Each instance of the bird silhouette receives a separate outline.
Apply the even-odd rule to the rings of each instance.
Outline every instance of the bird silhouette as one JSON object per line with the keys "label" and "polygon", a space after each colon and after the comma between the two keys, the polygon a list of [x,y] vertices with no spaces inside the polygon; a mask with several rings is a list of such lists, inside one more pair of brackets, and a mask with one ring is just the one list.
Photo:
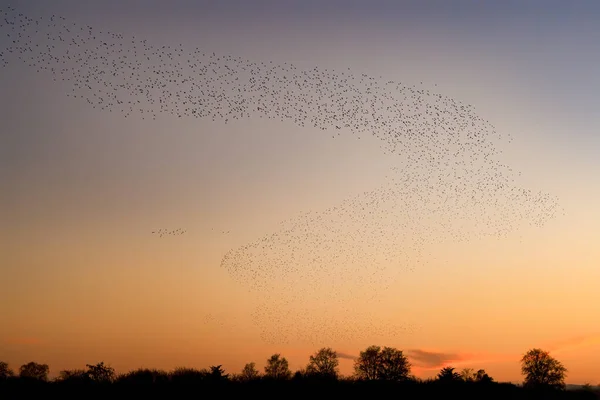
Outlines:
{"label": "bird silhouette", "polygon": [[[225,123],[253,118],[287,122],[307,129],[323,131],[334,140],[343,135],[378,142],[383,155],[392,156],[395,162],[382,186],[351,196],[323,210],[311,210],[281,222],[279,229],[225,252],[220,266],[264,301],[253,316],[259,325],[272,327],[275,320],[279,330],[260,333],[265,341],[278,344],[301,340],[316,343],[329,338],[361,338],[368,333],[390,334],[414,332],[415,328],[387,325],[367,315],[360,316],[363,326],[341,322],[355,319],[351,301],[374,302],[404,274],[424,266],[434,257],[440,244],[465,242],[483,237],[503,238],[527,225],[542,227],[562,212],[557,196],[520,187],[516,182],[520,173],[503,162],[502,148],[513,142],[510,132],[498,132],[492,124],[477,114],[474,107],[436,91],[401,82],[388,81],[349,69],[300,68],[292,64],[243,58],[202,49],[186,49],[180,44],[166,46],[73,22],[56,15],[32,18],[10,7],[0,10],[1,26],[0,68],[16,62],[61,83],[65,95],[104,112],[121,113],[124,118],[156,119],[163,117],[212,120]],[[162,228],[151,232],[159,238],[186,234],[187,230]],[[311,308],[316,301],[327,306],[327,311],[341,317],[333,321],[325,311]]]}

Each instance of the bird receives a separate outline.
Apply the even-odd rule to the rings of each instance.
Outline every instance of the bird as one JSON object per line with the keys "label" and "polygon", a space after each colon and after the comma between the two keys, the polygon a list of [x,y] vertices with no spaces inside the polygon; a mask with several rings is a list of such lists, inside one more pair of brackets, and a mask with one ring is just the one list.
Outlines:
{"label": "bird", "polygon": [[[321,131],[335,139],[342,136],[379,144],[381,151],[394,162],[381,186],[351,195],[324,209],[308,210],[281,222],[278,228],[246,243],[234,245],[224,253],[219,266],[262,302],[253,315],[259,327],[273,326],[265,321],[278,321],[278,331],[261,330],[261,337],[270,344],[297,341],[319,342],[333,338],[362,338],[369,334],[398,334],[416,331],[413,325],[387,324],[368,315],[360,316],[363,326],[345,323],[358,317],[349,305],[358,300],[375,304],[404,275],[425,267],[440,251],[441,244],[455,244],[486,237],[501,239],[527,226],[542,227],[563,212],[558,196],[524,187],[517,182],[521,172],[508,165],[502,150],[514,140],[510,132],[499,132],[491,122],[478,115],[474,106],[439,92],[437,83],[431,88],[416,85],[353,72],[351,67],[335,70],[317,66],[307,67],[218,53],[212,49],[187,48],[180,44],[165,45],[71,21],[59,15],[31,17],[11,7],[0,10],[0,68],[16,63],[57,82],[64,95],[101,112],[119,113],[126,119],[202,119],[224,124],[256,117],[295,125],[307,131]],[[188,230],[160,228],[150,232],[160,238],[185,235]],[[322,311],[311,310],[316,300],[325,305]],[[214,233],[229,234],[231,230],[210,229]],[[327,312],[341,316],[333,321]]]}

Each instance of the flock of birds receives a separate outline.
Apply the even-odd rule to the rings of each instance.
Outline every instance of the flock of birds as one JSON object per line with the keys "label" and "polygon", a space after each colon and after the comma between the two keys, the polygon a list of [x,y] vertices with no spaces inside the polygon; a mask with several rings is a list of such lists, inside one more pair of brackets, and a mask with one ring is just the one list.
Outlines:
{"label": "flock of birds", "polygon": [[322,307],[303,307],[289,299],[279,299],[272,306],[257,308],[252,317],[257,327],[278,327],[275,335],[272,329],[261,329],[260,336],[265,343],[276,345],[295,345],[302,343],[313,345],[324,345],[328,343],[378,342],[387,341],[391,337],[400,337],[417,332],[420,328],[416,325],[392,323],[388,321],[377,318],[371,313],[354,309],[337,310],[333,317],[331,306],[325,303]]}
{"label": "flock of birds", "polygon": [[163,229],[162,228],[156,231],[152,231],[151,233],[156,235],[160,238],[166,235],[175,236],[183,235],[188,231],[181,228],[180,228],[173,230],[171,230]]}
{"label": "flock of birds", "polygon": [[[413,269],[428,261],[436,245],[444,241],[458,242],[485,236],[504,237],[525,224],[541,227],[561,212],[557,197],[519,187],[515,182],[518,172],[501,162],[501,147],[513,139],[497,132],[491,124],[476,114],[473,107],[436,92],[353,72],[318,68],[302,69],[288,63],[263,62],[176,46],[154,46],[147,41],[95,29],[57,16],[31,18],[12,8],[1,10],[0,34],[6,46],[0,49],[0,67],[19,59],[31,68],[71,85],[68,95],[107,112],[120,112],[126,117],[153,118],[166,114],[179,118],[201,118],[224,122],[257,117],[325,131],[332,136],[353,135],[360,139],[379,140],[382,152],[397,159],[384,185],[374,190],[361,193],[325,210],[308,212],[283,222],[279,230],[225,253],[220,266],[264,299],[264,305],[255,314],[256,321],[279,321],[279,329],[262,332],[265,340],[272,342],[296,340],[322,340],[325,335],[348,338],[368,332],[347,320],[338,325],[331,316],[317,319],[315,312],[305,313],[314,303],[325,304],[339,316],[352,319],[348,305],[354,299],[371,300],[396,281],[402,271]],[[182,235],[185,230],[161,230],[152,233],[159,235]]]}

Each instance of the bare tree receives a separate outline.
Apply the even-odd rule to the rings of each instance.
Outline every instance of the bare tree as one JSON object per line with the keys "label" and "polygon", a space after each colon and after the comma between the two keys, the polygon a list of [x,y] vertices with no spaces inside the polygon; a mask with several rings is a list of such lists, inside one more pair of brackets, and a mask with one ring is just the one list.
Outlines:
{"label": "bare tree", "polygon": [[292,376],[287,359],[283,357],[279,354],[274,354],[267,360],[267,364],[265,367],[265,377],[276,379],[288,379]]}
{"label": "bare tree", "polygon": [[46,364],[40,364],[33,362],[29,362],[29,363],[22,365],[19,370],[19,376],[22,378],[34,379],[42,381],[48,381],[49,366]]}
{"label": "bare tree", "polygon": [[364,350],[360,352],[359,356],[356,360],[354,366],[355,374],[358,379],[371,380],[375,380],[378,378],[378,374],[380,366],[379,358],[381,350],[382,349],[378,346],[373,345]]}
{"label": "bare tree", "polygon": [[339,374],[339,361],[336,352],[330,348],[322,348],[309,358],[309,363],[306,369],[306,375],[315,376],[325,378],[337,378]]}
{"label": "bare tree", "polygon": [[522,356],[521,363],[521,367],[522,373],[525,377],[524,384],[525,387],[549,387],[559,389],[565,389],[565,380],[567,369],[557,360],[550,356],[549,352],[542,350],[538,348],[534,348]]}

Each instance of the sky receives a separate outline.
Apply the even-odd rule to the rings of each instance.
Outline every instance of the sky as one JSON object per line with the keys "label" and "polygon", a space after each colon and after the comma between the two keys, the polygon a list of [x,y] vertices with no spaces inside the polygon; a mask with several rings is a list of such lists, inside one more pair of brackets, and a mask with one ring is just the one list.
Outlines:
{"label": "sky", "polygon": [[[169,46],[281,65],[292,64],[300,70],[343,71],[380,82],[396,81],[418,90],[433,91],[474,107],[475,113],[513,141],[501,143],[501,161],[519,173],[518,185],[556,197],[562,211],[534,227],[518,215],[531,201],[517,200],[506,205],[513,213],[501,221],[509,230],[504,236],[481,236],[469,212],[458,225],[461,241],[440,234],[438,215],[415,203],[398,206],[413,223],[401,227],[389,213],[374,210],[386,234],[375,240],[359,236],[348,247],[343,239],[360,231],[344,219],[323,226],[311,219],[305,231],[321,237],[336,228],[333,248],[345,249],[338,263],[324,250],[304,241],[293,254],[280,241],[250,261],[245,245],[273,235],[308,215],[326,215],[352,197],[387,187],[399,159],[383,153],[375,134],[360,137],[348,129],[323,129],[253,115],[228,121],[161,114],[154,119],[93,107],[85,98],[72,96],[80,89],[4,50],[13,45],[6,19],[0,23],[2,57],[6,62],[0,75],[0,294],[0,359],[16,367],[32,360],[49,364],[52,373],[102,361],[123,372],[138,367],[172,368],[182,366],[201,368],[220,364],[233,373],[252,360],[261,368],[272,353],[282,353],[293,370],[305,366],[311,353],[326,345],[344,355],[340,365],[344,375],[352,372],[352,357],[370,345],[393,346],[408,353],[417,376],[433,376],[444,366],[484,368],[495,380],[521,382],[519,358],[533,346],[548,350],[568,368],[567,383],[599,383],[600,329],[598,279],[600,275],[600,114],[599,109],[600,5],[593,1],[476,2],[472,1],[105,1],[75,0],[1,2],[0,10],[10,5],[29,17],[47,21],[54,15],[64,17],[63,24],[90,25],[100,36],[110,32],[124,35],[113,40],[126,48],[136,39],[158,48]],[[315,275],[283,272],[317,254],[327,260]],[[233,254],[244,257],[246,271],[264,271],[268,279],[251,282],[236,270]],[[158,236],[158,230],[185,230],[185,234]],[[381,120],[369,129],[383,133]],[[360,261],[347,262],[354,249]],[[279,269],[266,269],[275,258]]]}

